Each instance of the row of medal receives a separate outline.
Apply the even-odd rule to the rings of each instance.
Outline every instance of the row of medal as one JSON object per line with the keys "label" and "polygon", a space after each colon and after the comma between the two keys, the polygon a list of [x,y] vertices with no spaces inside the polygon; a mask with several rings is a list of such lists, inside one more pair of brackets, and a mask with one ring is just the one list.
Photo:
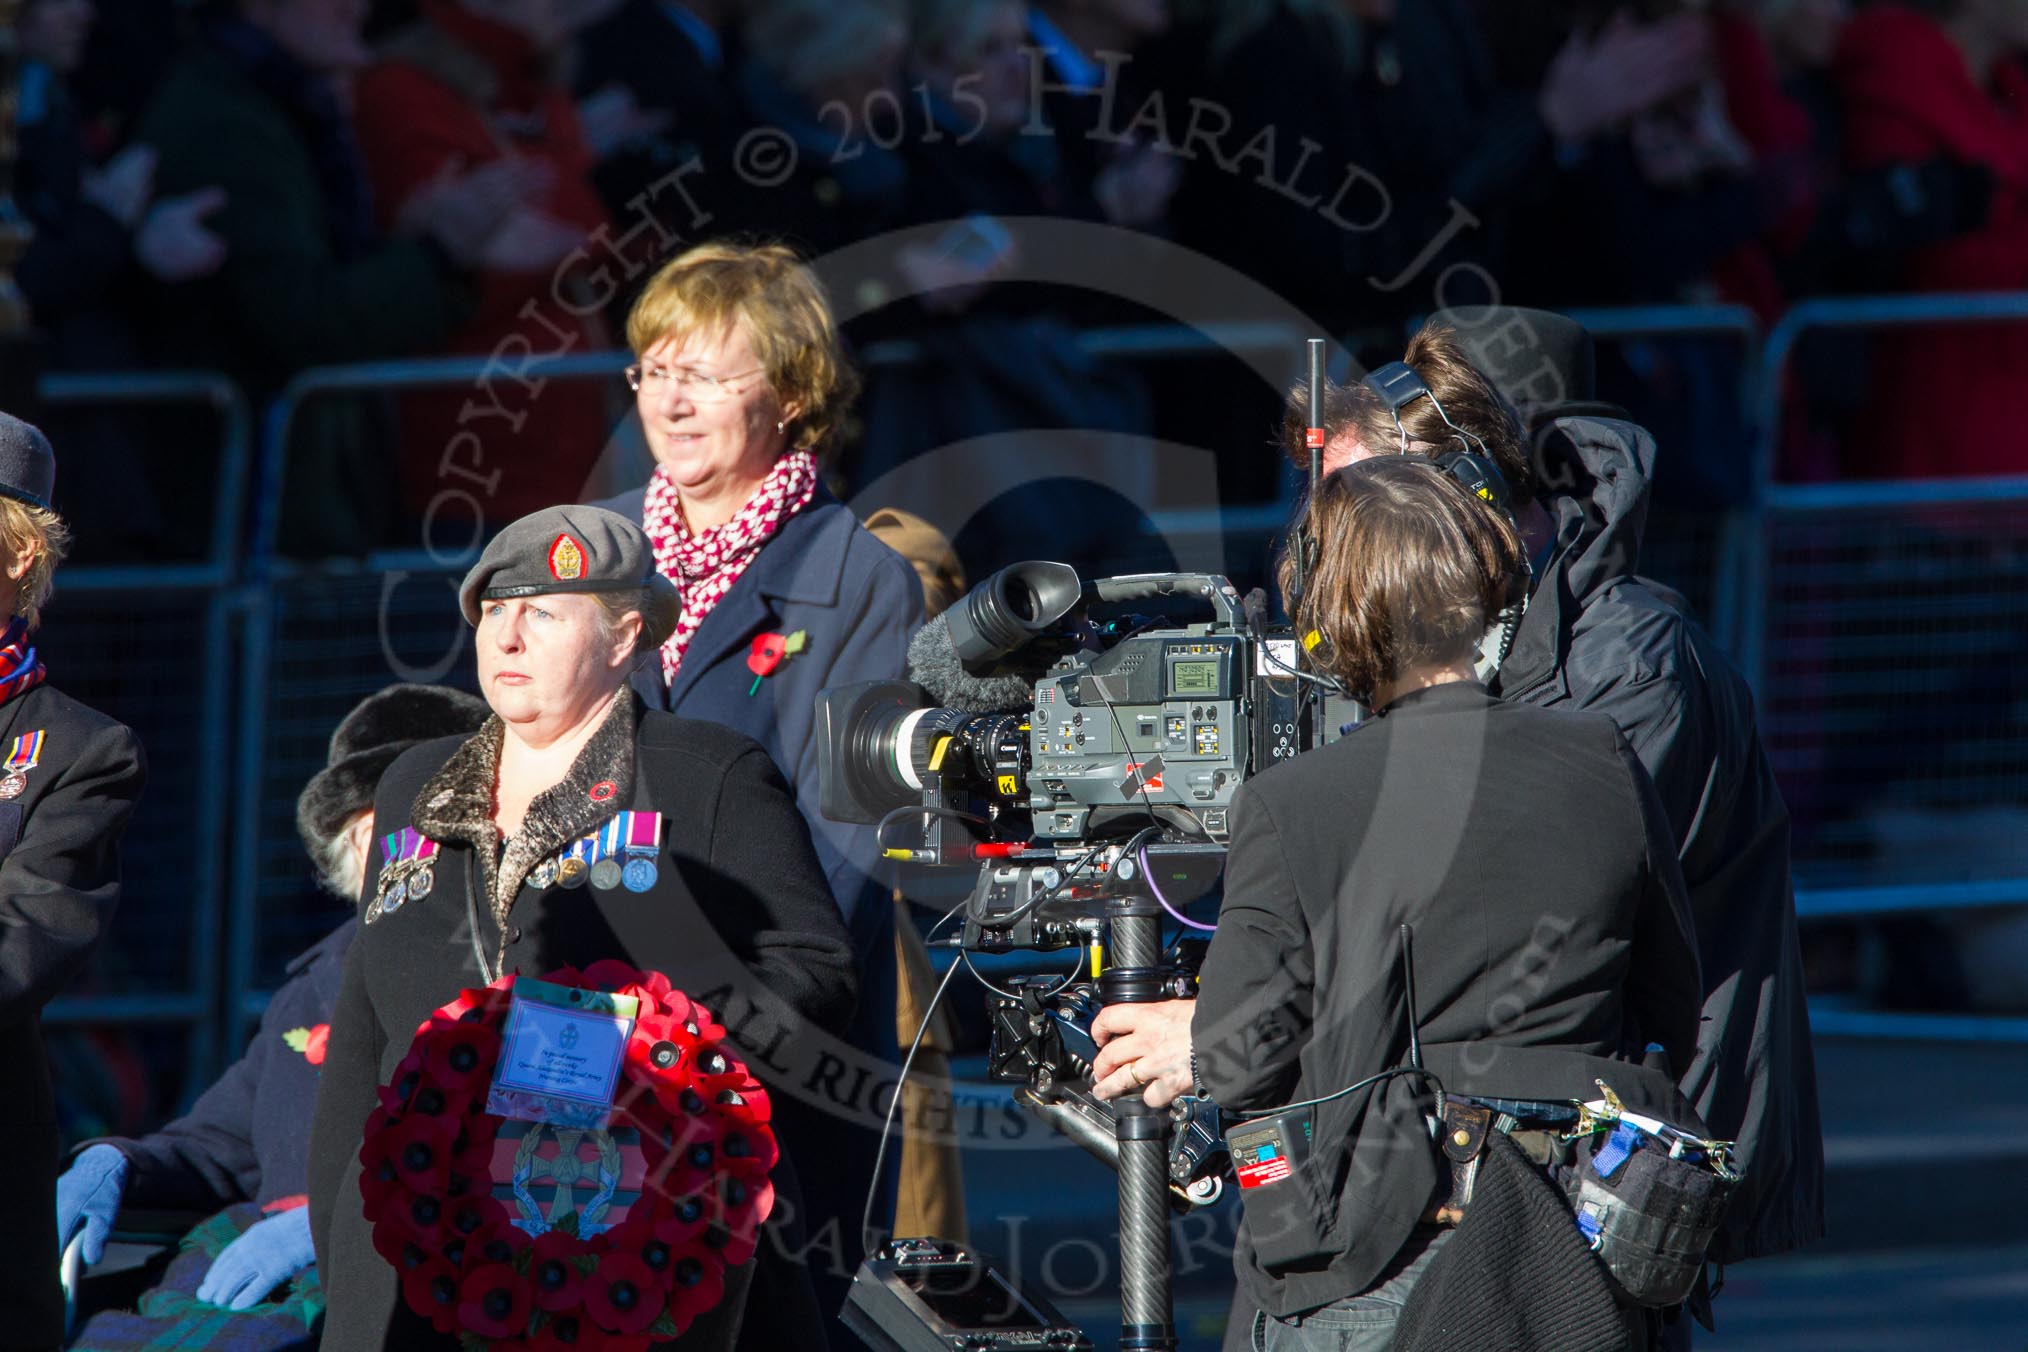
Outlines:
{"label": "row of medal", "polygon": [[421,900],[434,888],[434,862],[440,848],[439,843],[423,836],[410,826],[383,838],[384,865],[379,877],[375,897],[368,905],[364,919],[368,925],[397,911],[409,900]]}
{"label": "row of medal", "polygon": [[617,814],[595,832],[573,843],[558,855],[542,861],[529,872],[527,884],[542,891],[556,884],[571,889],[588,883],[601,891],[623,886],[638,894],[650,890],[657,882],[662,815],[656,812],[625,811]]}
{"label": "row of medal", "polygon": [[[545,859],[529,872],[527,884],[541,891],[557,885],[572,889],[589,883],[602,891],[622,887],[639,894],[650,890],[657,881],[662,816],[658,812],[620,812],[597,831],[577,841],[556,856]],[[384,863],[374,896],[363,917],[368,925],[399,910],[409,900],[421,900],[433,890],[439,843],[423,836],[410,826],[382,838]]]}

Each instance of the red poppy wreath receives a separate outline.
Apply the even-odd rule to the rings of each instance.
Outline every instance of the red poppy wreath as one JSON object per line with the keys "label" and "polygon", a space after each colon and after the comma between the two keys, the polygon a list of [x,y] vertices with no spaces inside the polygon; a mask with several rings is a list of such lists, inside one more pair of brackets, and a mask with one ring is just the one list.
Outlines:
{"label": "red poppy wreath", "polygon": [[424,1022],[365,1125],[360,1186],[375,1248],[398,1269],[407,1305],[470,1349],[595,1349],[629,1352],[678,1336],[722,1299],[726,1269],[748,1263],[775,1196],[769,1174],[778,1158],[766,1092],[721,1045],[725,1031],[662,975],[603,960],[581,973],[568,967],[542,977],[548,983],[631,995],[639,1002],[611,1118],[603,1130],[577,1130],[498,1117],[485,1109],[516,977],[464,992]]}

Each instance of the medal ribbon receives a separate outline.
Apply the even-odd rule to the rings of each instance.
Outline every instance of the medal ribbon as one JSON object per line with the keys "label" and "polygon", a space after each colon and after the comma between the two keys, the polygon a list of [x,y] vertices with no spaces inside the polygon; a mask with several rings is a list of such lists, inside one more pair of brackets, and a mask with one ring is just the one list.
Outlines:
{"label": "medal ribbon", "polygon": [[395,863],[426,860],[435,857],[440,849],[440,843],[424,837],[412,827],[405,827],[400,831],[386,835],[383,839],[384,863],[390,865]]}
{"label": "medal ribbon", "polygon": [[658,847],[661,822],[661,815],[657,812],[631,812],[622,815],[628,819],[627,832],[627,851],[628,855],[653,854]]}
{"label": "medal ribbon", "polygon": [[18,773],[34,767],[38,762],[46,734],[42,729],[16,738],[2,769],[9,773]]}
{"label": "medal ribbon", "polygon": [[399,831],[387,834],[383,839],[383,853],[384,865],[390,865],[408,858],[412,842],[419,837],[412,827],[405,827]]}

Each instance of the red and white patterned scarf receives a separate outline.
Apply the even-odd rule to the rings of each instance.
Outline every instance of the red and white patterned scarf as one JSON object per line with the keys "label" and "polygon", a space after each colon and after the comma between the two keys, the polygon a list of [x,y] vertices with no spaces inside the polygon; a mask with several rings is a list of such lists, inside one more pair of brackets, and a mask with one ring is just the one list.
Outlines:
{"label": "red and white patterned scarf", "polygon": [[807,451],[794,451],[780,457],[754,495],[728,523],[695,535],[684,522],[678,489],[659,467],[647,485],[643,527],[653,547],[658,570],[677,585],[682,597],[681,617],[661,653],[665,679],[673,683],[689,644],[704,619],[740,577],[764,543],[813,499],[818,480],[815,457]]}

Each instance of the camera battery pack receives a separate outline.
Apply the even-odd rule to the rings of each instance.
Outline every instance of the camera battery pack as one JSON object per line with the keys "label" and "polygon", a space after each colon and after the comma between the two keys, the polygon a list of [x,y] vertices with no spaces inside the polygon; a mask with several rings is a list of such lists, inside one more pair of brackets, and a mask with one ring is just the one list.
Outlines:
{"label": "camera battery pack", "polygon": [[1308,1161],[1313,1146],[1314,1120],[1311,1110],[1299,1109],[1245,1122],[1226,1133],[1226,1143],[1241,1189],[1248,1190],[1273,1185],[1291,1177]]}

